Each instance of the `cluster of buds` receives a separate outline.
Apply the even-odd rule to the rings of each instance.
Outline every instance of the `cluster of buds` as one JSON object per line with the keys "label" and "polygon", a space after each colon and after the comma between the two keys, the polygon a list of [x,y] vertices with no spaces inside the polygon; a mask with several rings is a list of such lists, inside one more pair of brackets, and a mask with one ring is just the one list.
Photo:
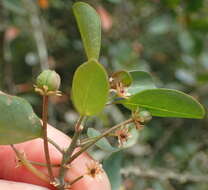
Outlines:
{"label": "cluster of buds", "polygon": [[135,126],[137,130],[141,130],[144,126],[144,123],[146,123],[152,119],[152,117],[149,111],[143,110],[142,111],[136,110],[136,111],[132,113],[132,118],[134,122]]}
{"label": "cluster of buds", "polygon": [[59,89],[61,80],[59,75],[54,71],[50,70],[45,70],[38,76],[36,81],[36,85],[34,85],[35,89],[35,91],[39,93],[40,95],[44,96],[55,95],[60,96],[61,94],[61,92],[57,90]]}

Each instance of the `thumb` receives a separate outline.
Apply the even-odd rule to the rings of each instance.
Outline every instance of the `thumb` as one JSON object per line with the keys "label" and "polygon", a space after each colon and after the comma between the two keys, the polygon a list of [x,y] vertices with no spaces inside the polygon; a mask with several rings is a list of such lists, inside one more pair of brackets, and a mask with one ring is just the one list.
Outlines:
{"label": "thumb", "polygon": [[30,184],[23,183],[10,181],[4,180],[0,180],[0,188],[4,190],[49,190],[49,189],[42,187]]}
{"label": "thumb", "polygon": [[[51,189],[56,189],[49,184],[41,180],[35,176],[23,166],[17,167],[16,156],[10,146],[0,146],[0,178],[9,180],[29,183],[47,187]],[[45,156],[43,146],[43,139],[34,139],[36,140],[29,141],[15,145],[16,148],[21,152],[23,152],[28,160],[38,162],[45,163]],[[110,184],[106,175],[103,171],[97,180],[88,176],[84,177],[72,186],[72,190],[81,190],[85,189],[86,190],[110,190]],[[66,174],[66,180],[70,182],[79,177],[86,174],[88,168],[94,161],[87,153],[83,153],[83,154],[73,161],[71,165]],[[48,136],[54,141],[62,148],[67,148],[71,141],[69,137],[64,134],[56,129],[48,125]],[[62,155],[53,145],[49,144],[49,148],[51,160],[51,164],[61,164]],[[47,171],[46,167],[34,166],[39,170],[47,174]],[[54,167],[53,172],[56,177],[58,177],[59,169]]]}

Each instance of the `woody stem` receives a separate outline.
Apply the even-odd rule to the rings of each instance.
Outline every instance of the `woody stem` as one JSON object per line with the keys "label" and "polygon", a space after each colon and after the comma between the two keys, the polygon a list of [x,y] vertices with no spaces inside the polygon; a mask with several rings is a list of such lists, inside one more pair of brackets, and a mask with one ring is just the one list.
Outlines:
{"label": "woody stem", "polygon": [[48,97],[47,95],[43,95],[43,101],[42,112],[42,116],[43,126],[42,124],[43,130],[43,136],[44,146],[44,150],[45,154],[46,162],[47,167],[50,180],[50,182],[53,182],[54,181],[54,177],[53,175],[51,163],[49,151],[48,142],[47,130],[48,110]]}
{"label": "woody stem", "polygon": [[86,146],[83,146],[81,150],[73,155],[69,160],[68,163],[69,164],[84,152],[92,146],[101,139],[109,134],[115,130],[123,126],[133,122],[133,121],[132,117],[131,119],[125,121],[107,130],[102,134],[95,139],[91,142],[90,143],[85,145]]}
{"label": "woody stem", "polygon": [[67,168],[66,166],[71,157],[73,152],[74,152],[74,150],[77,146],[77,142],[82,131],[82,123],[85,118],[84,116],[80,116],[80,117],[75,125],[75,131],[74,135],[72,139],[72,141],[65,153],[64,152],[63,156],[60,169],[59,176],[59,183],[60,183],[58,188],[61,190],[64,188],[65,184],[65,183],[64,179]]}

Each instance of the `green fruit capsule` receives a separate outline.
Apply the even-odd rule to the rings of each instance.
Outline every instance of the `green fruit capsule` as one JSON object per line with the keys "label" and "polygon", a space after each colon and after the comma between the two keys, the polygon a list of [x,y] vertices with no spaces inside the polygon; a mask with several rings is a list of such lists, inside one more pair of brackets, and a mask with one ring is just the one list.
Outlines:
{"label": "green fruit capsule", "polygon": [[143,110],[145,111],[140,111],[139,113],[139,117],[141,122],[147,122],[151,120],[152,118],[151,113],[149,111]]}
{"label": "green fruit capsule", "polygon": [[41,94],[42,95],[46,95],[57,94],[58,90],[60,86],[61,81],[60,77],[55,71],[51,70],[45,70],[38,76],[36,81],[35,90]]}

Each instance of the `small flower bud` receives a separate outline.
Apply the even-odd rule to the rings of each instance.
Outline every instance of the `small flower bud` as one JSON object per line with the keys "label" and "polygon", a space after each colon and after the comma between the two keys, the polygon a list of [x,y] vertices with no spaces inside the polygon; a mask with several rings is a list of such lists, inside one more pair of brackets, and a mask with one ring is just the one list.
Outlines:
{"label": "small flower bud", "polygon": [[140,111],[139,113],[139,117],[141,122],[147,122],[151,120],[152,118],[151,113],[148,111]]}
{"label": "small flower bud", "polygon": [[60,85],[60,76],[54,71],[50,70],[46,70],[42,72],[37,78],[37,79],[36,83],[38,88],[44,88],[45,85],[48,89],[48,91],[55,91],[59,89]]}
{"label": "small flower bud", "polygon": [[36,81],[35,90],[41,94],[42,95],[50,95],[55,94],[59,95],[59,93],[58,88],[59,90],[61,80],[59,75],[54,71],[50,70],[45,70],[38,76]]}

